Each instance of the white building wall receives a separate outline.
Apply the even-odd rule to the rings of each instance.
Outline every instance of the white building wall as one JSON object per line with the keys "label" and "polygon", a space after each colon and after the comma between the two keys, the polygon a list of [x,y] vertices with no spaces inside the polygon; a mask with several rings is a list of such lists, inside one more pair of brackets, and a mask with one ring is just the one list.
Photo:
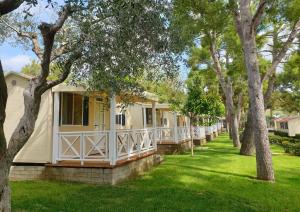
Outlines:
{"label": "white building wall", "polygon": [[[52,157],[52,96],[51,91],[47,91],[42,97],[39,115],[36,123],[36,127],[32,135],[28,141],[15,158],[13,162],[39,163],[43,163],[50,162]],[[7,141],[9,141],[10,138],[24,112],[24,102],[23,93],[24,89],[28,86],[28,80],[17,75],[11,74],[6,77],[6,81],[8,88],[8,98],[6,110],[6,119],[4,125],[4,129]]]}

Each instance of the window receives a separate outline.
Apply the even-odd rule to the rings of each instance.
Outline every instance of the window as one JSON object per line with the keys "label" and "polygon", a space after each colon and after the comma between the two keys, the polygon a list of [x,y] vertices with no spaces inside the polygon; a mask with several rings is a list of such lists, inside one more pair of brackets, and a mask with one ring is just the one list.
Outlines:
{"label": "window", "polygon": [[61,93],[61,107],[60,105],[61,111],[60,116],[61,124],[64,125],[88,125],[89,103],[89,98],[87,97],[83,97],[82,95],[70,93]]}
{"label": "window", "polygon": [[146,124],[152,125],[152,108],[146,108]]}
{"label": "window", "polygon": [[280,124],[280,128],[283,129],[288,129],[288,123],[286,122],[281,122]]}
{"label": "window", "polygon": [[126,122],[125,114],[123,113],[119,114],[117,114],[116,117],[116,124],[119,125],[125,126]]}

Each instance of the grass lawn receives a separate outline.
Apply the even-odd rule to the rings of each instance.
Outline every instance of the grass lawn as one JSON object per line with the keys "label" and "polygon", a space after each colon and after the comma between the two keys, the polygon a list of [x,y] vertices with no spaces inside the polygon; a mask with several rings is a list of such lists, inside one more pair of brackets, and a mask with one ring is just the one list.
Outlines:
{"label": "grass lawn", "polygon": [[276,179],[276,183],[266,183],[255,180],[255,157],[238,156],[238,150],[233,148],[227,136],[223,135],[218,137],[215,141],[208,143],[205,147],[197,148],[195,156],[183,155],[166,156],[162,164],[139,178],[116,186],[100,186],[70,183],[48,182],[12,182],[12,206],[14,211],[22,210],[29,211],[300,211],[300,157],[285,155],[280,147],[272,146]]}

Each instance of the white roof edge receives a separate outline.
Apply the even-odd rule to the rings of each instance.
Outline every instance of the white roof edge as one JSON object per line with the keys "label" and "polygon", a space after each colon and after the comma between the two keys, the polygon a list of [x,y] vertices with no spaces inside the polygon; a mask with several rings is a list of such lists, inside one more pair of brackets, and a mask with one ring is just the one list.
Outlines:
{"label": "white roof edge", "polygon": [[18,72],[12,71],[8,71],[10,72],[5,72],[4,75],[4,77],[8,77],[9,75],[13,75],[20,76],[21,77],[29,80],[33,78],[33,76],[32,76]]}
{"label": "white roof edge", "polygon": [[144,95],[146,99],[151,100],[157,102],[159,101],[159,97],[155,94],[147,91],[144,91],[143,94]]}
{"label": "white roof edge", "polygon": [[[62,91],[69,92],[86,92],[87,90],[82,86],[75,86],[63,84],[60,84],[52,88],[52,92],[64,92]],[[33,78],[33,76],[32,76],[18,72],[10,71],[4,73],[4,76],[7,77],[10,75],[14,75],[19,76],[21,77],[29,80]],[[143,94],[146,99],[157,102],[159,101],[159,97],[155,94],[147,91],[144,91]]]}

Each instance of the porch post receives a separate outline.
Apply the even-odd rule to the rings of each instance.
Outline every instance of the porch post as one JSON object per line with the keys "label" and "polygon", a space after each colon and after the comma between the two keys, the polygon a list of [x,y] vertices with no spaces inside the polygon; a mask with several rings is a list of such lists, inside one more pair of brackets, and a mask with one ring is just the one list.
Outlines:
{"label": "porch post", "polygon": [[115,95],[112,95],[110,101],[110,122],[109,141],[109,155],[110,165],[116,165],[117,157],[117,149],[116,130],[116,100]]}
{"label": "porch post", "polygon": [[154,139],[155,143],[156,142],[158,135],[157,137],[157,132],[156,125],[157,127],[156,120],[156,102],[152,102],[152,123],[153,127]]}
{"label": "porch post", "polygon": [[155,129],[157,125],[156,120],[156,102],[152,102],[152,123],[153,121],[152,125],[153,123],[153,128]]}
{"label": "porch post", "polygon": [[146,115],[146,107],[143,107],[143,122],[144,128],[147,128]]}
{"label": "porch post", "polygon": [[177,122],[177,112],[175,112],[173,113],[174,125],[174,139],[175,143],[178,143],[178,137]]}
{"label": "porch post", "polygon": [[53,101],[53,126],[52,130],[53,130],[52,142],[53,146],[52,151],[52,163],[55,164],[57,163],[57,160],[59,156],[59,133],[59,111],[60,99],[59,92],[54,92]]}

